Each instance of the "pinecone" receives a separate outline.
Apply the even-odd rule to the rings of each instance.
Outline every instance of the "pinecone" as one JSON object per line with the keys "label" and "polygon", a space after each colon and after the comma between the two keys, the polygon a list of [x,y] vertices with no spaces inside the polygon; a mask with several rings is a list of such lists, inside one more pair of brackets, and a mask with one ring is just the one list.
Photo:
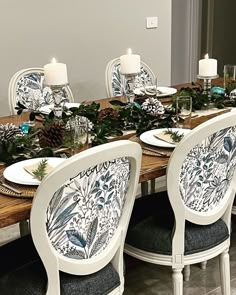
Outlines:
{"label": "pinecone", "polygon": [[15,139],[15,136],[22,136],[23,134],[23,132],[15,125],[11,123],[6,123],[8,124],[0,124],[0,141],[11,141]]}
{"label": "pinecone", "polygon": [[65,126],[63,122],[53,122],[52,124],[48,125],[41,129],[38,135],[39,137],[39,143],[41,147],[52,147],[50,148],[58,147],[62,145],[63,145],[65,132]]}
{"label": "pinecone", "polygon": [[117,111],[112,108],[104,108],[106,109],[102,109],[99,113],[98,117],[98,121],[101,121],[108,118],[111,119],[115,120],[118,119],[119,114],[118,113]]}
{"label": "pinecone", "polygon": [[155,116],[164,114],[165,110],[161,102],[157,99],[151,97],[147,99],[146,99],[144,103],[142,105],[142,109],[147,112],[147,113]]}

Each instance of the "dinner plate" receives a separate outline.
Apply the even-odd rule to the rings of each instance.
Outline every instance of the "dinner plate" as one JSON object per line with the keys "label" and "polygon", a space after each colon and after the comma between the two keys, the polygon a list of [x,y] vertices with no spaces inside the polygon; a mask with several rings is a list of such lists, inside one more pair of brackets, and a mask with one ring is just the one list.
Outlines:
{"label": "dinner plate", "polygon": [[[39,111],[43,114],[48,114],[53,110],[54,106],[53,104],[49,104],[51,105],[46,105],[40,108]],[[68,108],[77,107],[77,109],[80,105],[80,103],[65,103],[65,107]]]}
{"label": "dinner plate", "polygon": [[157,135],[163,132],[163,131],[170,130],[176,132],[176,131],[180,134],[186,135],[189,131],[190,133],[190,129],[172,128],[163,128],[161,129],[156,129],[148,131],[145,132],[140,135],[140,140],[145,143],[151,145],[160,147],[171,148],[175,148],[176,146],[176,144],[172,144],[160,139],[156,138],[153,134]]}
{"label": "dinner plate", "polygon": [[[163,87],[159,86],[161,87],[157,87],[157,90],[161,92],[157,94],[157,97],[163,97],[172,95],[176,93],[177,91],[177,89],[169,87]],[[145,95],[144,87],[139,87],[141,88],[136,88],[134,91],[135,94],[138,95]],[[152,86],[149,87],[152,88]],[[147,88],[148,90],[148,87]]]}
{"label": "dinner plate", "polygon": [[12,182],[25,185],[39,185],[41,181],[35,178],[23,168],[26,166],[28,166],[39,163],[44,159],[48,159],[48,164],[54,168],[61,163],[67,159],[54,157],[49,157],[47,158],[37,158],[21,161],[16,163],[9,166],[4,170],[3,175],[6,179]]}

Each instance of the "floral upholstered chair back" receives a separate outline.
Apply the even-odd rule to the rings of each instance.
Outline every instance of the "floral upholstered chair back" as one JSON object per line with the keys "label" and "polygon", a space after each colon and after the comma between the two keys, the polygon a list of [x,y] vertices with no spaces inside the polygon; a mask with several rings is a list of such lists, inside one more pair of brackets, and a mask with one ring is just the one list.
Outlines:
{"label": "floral upholstered chair back", "polygon": [[[119,96],[125,95],[124,94],[124,90],[122,86],[122,76],[120,73],[120,60],[121,59],[117,58],[109,62],[106,68],[106,88],[108,97]],[[137,82],[138,86],[143,86],[145,81],[146,82],[150,81],[154,82],[155,80],[155,76],[153,72],[148,65],[147,65],[143,62],[141,62],[141,71],[138,77],[138,81]]]}
{"label": "floral upholstered chair back", "polygon": [[[12,78],[9,85],[9,107],[12,114],[15,114],[16,112],[15,108],[18,102],[22,105],[28,110],[33,111],[38,111],[42,107],[46,105],[53,104],[53,100],[52,91],[50,87],[44,84],[44,74],[43,69],[39,68],[28,69],[22,70],[16,73]],[[70,89],[67,87],[63,89],[64,97],[64,102],[73,101],[73,97]]]}
{"label": "floral upholstered chair back", "polygon": [[180,183],[180,191],[182,199],[187,207],[195,211],[202,212],[206,212],[215,208],[224,198],[231,181],[234,174],[236,163],[236,126],[226,128],[214,133],[193,148],[188,154],[181,168]]}
{"label": "floral upholstered chair back", "polygon": [[[184,208],[187,219],[195,218],[191,214],[199,217],[199,222],[204,224],[204,215],[207,218],[212,215],[219,216],[223,214],[227,207],[230,196],[234,194],[236,158],[236,123],[236,114],[229,113],[212,119],[199,126],[185,137],[176,149],[172,157],[172,160],[168,168],[168,171],[175,168],[177,172],[176,176],[168,175],[168,180],[170,192],[169,196],[175,208],[175,203],[174,199],[180,199],[183,203]],[[171,187],[170,183],[176,187]],[[178,192],[174,189],[178,187]],[[175,177],[179,174],[179,178]]]}
{"label": "floral upholstered chair back", "polygon": [[54,248],[59,254],[72,259],[85,259],[93,257],[102,252],[107,246],[118,226],[122,213],[130,178],[130,163],[128,157],[124,157],[104,162],[81,172],[77,175],[66,182],[55,192],[47,210],[47,214],[46,225],[48,236]]}

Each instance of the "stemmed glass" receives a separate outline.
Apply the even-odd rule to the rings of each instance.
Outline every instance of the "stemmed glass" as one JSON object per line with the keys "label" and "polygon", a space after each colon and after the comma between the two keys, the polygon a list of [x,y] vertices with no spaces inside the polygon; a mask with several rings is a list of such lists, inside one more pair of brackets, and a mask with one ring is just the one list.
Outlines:
{"label": "stemmed glass", "polygon": [[178,96],[176,100],[176,114],[177,120],[176,127],[179,128],[185,128],[190,129],[191,125],[191,121],[192,103],[192,97],[190,96]]}

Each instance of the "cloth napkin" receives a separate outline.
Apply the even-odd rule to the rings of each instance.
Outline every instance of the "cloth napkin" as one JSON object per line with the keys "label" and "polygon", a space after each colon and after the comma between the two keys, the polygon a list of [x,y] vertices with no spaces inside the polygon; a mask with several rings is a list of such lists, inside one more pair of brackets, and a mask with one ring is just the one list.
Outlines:
{"label": "cloth napkin", "polygon": [[[34,176],[34,175],[33,171],[37,170],[38,166],[39,166],[40,162],[30,165],[26,166],[24,166],[24,170],[33,176]],[[46,165],[45,172],[45,176],[50,173],[53,169],[53,167],[47,163]]]}
{"label": "cloth napkin", "polygon": [[154,134],[152,135],[158,139],[171,144],[176,144],[176,142],[172,139],[170,134],[166,134],[165,131],[163,131],[157,134]]}

